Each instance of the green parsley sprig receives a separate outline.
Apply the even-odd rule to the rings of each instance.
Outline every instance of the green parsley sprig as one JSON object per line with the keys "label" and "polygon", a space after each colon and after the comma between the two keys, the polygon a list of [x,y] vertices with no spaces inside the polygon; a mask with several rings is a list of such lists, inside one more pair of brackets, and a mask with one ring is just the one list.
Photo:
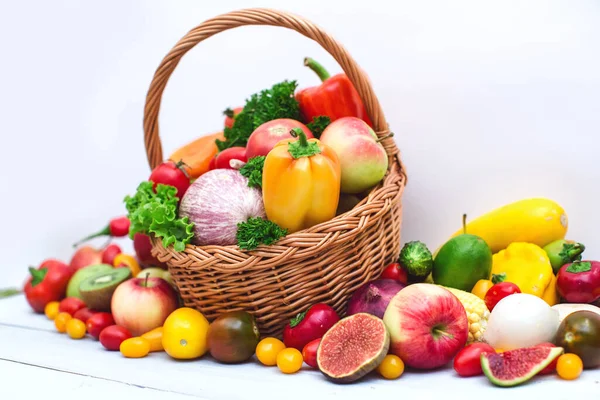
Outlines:
{"label": "green parsley sprig", "polygon": [[272,221],[259,217],[251,217],[245,222],[239,223],[236,236],[239,248],[245,250],[252,250],[258,247],[260,244],[269,245],[276,243],[278,240],[287,235],[288,231],[280,227]]}
{"label": "green parsley sprig", "polygon": [[262,188],[262,182],[263,170],[266,157],[264,156],[257,156],[249,159],[239,170],[240,174],[248,178],[248,186],[251,187]]}
{"label": "green parsley sprig", "polygon": [[138,185],[135,195],[125,197],[124,201],[128,212],[128,217],[131,223],[129,232],[129,236],[133,239],[135,233],[152,234],[163,239],[162,242],[165,247],[172,245],[177,252],[184,251],[186,245],[190,242],[193,236],[194,224],[190,222],[188,218],[177,218],[178,200],[176,196],[177,190],[174,186],[158,184],[155,192],[151,181],[144,181]]}
{"label": "green parsley sprig", "polygon": [[319,139],[324,131],[331,122],[330,117],[326,116],[318,116],[314,117],[312,121],[306,125],[312,133],[315,138]]}

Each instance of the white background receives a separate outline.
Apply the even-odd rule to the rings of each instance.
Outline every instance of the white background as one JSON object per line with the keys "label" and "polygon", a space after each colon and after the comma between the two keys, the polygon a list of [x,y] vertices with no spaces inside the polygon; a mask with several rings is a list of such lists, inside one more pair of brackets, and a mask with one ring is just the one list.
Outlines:
{"label": "white background", "polygon": [[[419,239],[436,248],[459,226],[463,211],[474,217],[503,204],[529,196],[549,196],[564,205],[570,218],[569,236],[587,244],[587,258],[600,258],[599,214],[600,178],[597,153],[600,148],[600,1],[338,1],[310,0],[294,1],[118,0],[102,1],[23,1],[0,4],[0,152],[0,237],[1,255],[0,286],[22,283],[27,267],[49,257],[70,258],[74,240],[103,226],[111,216],[125,213],[121,199],[149,175],[143,143],[142,119],[145,96],[156,67],[174,44],[189,30],[209,17],[234,9],[258,6],[283,8],[311,19],[340,40],[369,74],[403,154],[410,178],[404,197],[403,241]],[[304,56],[314,56],[334,72],[340,71],[331,58],[314,43],[294,32],[278,28],[252,27],[233,30],[207,40],[185,56],[170,80],[165,94],[160,119],[165,155],[193,138],[222,128],[222,109],[241,104],[248,95],[284,79],[297,79],[302,87],[319,84],[317,78],[301,64]]]}

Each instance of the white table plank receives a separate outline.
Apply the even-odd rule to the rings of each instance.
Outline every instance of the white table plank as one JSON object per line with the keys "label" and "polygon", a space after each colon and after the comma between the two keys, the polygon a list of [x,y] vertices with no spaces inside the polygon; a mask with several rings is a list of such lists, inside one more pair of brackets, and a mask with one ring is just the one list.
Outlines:
{"label": "white table plank", "polygon": [[[443,395],[444,399],[464,399],[466,392],[485,392],[486,399],[505,399],[507,390],[492,386],[485,377],[463,379],[456,376],[451,368],[429,373],[407,372],[398,381],[387,381],[380,379],[374,374],[353,385],[338,385],[328,382],[319,372],[306,369],[292,376],[283,375],[275,368],[262,367],[256,361],[234,366],[218,364],[207,356],[199,360],[183,362],[170,359],[165,353],[155,353],[143,359],[126,359],[117,352],[106,352],[98,342],[88,339],[77,341],[55,331],[52,323],[43,316],[30,313],[23,297],[0,300],[0,343],[11,345],[0,346],[0,359],[14,361],[107,380],[121,384],[128,384],[185,395],[190,395],[213,399],[281,399],[283,391],[286,399],[338,397],[363,398],[370,396],[397,396],[400,390],[403,396],[438,396]],[[554,376],[539,377],[522,386],[510,389],[510,393],[522,396],[538,396],[542,393],[552,394],[552,399],[570,399],[587,394],[600,393],[600,370],[588,371],[577,381],[565,382]]]}

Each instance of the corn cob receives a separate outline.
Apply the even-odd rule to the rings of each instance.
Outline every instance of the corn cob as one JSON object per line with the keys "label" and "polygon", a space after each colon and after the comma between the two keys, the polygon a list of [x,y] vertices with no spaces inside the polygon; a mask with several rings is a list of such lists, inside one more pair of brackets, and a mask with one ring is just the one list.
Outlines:
{"label": "corn cob", "polygon": [[451,292],[460,300],[466,311],[469,324],[469,330],[467,344],[474,342],[479,342],[483,341],[483,334],[485,331],[490,313],[485,303],[482,299],[471,293],[457,289],[444,286],[443,287]]}

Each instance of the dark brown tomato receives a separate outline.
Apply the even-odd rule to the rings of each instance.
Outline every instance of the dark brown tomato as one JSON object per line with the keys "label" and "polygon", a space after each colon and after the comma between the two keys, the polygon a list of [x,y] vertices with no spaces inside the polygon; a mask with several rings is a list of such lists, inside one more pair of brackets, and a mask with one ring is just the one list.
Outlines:
{"label": "dark brown tomato", "polygon": [[260,339],[260,333],[255,319],[252,314],[244,311],[236,311],[223,314],[211,323],[208,334],[208,345],[211,356],[221,363],[238,363],[246,361],[253,356]]}
{"label": "dark brown tomato", "polygon": [[600,316],[594,312],[583,310],[571,313],[564,319],[559,327],[555,341],[556,345],[564,348],[565,353],[572,353],[578,355],[583,361],[584,368],[594,368],[600,366]]}

